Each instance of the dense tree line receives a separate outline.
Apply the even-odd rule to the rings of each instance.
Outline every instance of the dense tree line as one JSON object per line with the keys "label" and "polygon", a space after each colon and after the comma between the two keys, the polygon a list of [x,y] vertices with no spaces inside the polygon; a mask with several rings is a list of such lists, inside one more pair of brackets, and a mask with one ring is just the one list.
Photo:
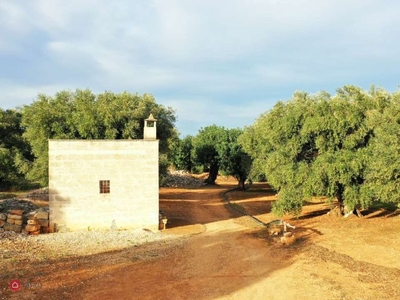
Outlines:
{"label": "dense tree line", "polygon": [[277,215],[289,212],[299,213],[305,200],[315,196],[327,197],[328,201],[337,199],[342,210],[346,207],[351,210],[357,206],[368,207],[374,201],[400,203],[400,92],[390,93],[384,90],[373,87],[368,91],[352,86],[344,86],[333,96],[325,92],[314,94],[297,92],[291,100],[284,102],[280,101],[269,111],[261,115],[252,126],[248,127],[239,139],[244,149],[253,159],[253,171],[266,176],[269,182],[278,192],[278,200],[273,207]]}
{"label": "dense tree line", "polygon": [[238,188],[243,190],[245,182],[248,179],[251,168],[252,161],[249,155],[245,153],[238,141],[239,136],[243,133],[243,130],[238,128],[229,129],[221,126],[212,125],[200,129],[196,137],[188,136],[183,139],[176,142],[171,152],[171,160],[176,168],[190,172],[197,171],[208,171],[208,176],[205,181],[208,184],[214,184],[219,173],[234,176],[238,181]]}
{"label": "dense tree line", "polygon": [[382,89],[373,87],[369,91],[353,86],[343,86],[334,96],[324,92],[313,94],[297,91],[289,101],[280,101],[270,110],[264,113],[250,127],[229,129],[214,124],[200,129],[197,135],[180,138],[174,125],[176,118],[174,110],[157,104],[153,96],[148,94],[141,95],[125,92],[117,94],[108,91],[95,96],[90,90],[62,91],[52,96],[40,94],[32,104],[13,110],[0,110],[0,189],[9,188],[28,179],[39,181],[46,186],[48,182],[48,139],[135,139],[143,137],[143,121],[152,113],[158,119],[157,134],[160,141],[160,173],[164,175],[171,164],[176,168],[190,172],[208,171],[207,184],[214,184],[218,174],[233,175],[238,181],[238,187],[243,189],[246,179],[266,178],[279,194],[273,208],[276,214],[299,213],[305,201],[315,196],[324,197],[329,201],[337,200],[342,210],[346,207],[351,210],[357,206],[368,207],[374,201],[400,203],[400,91],[390,93]]}
{"label": "dense tree line", "polygon": [[24,130],[21,124],[22,115],[20,111],[15,109],[13,110],[4,110],[0,108],[0,191],[14,187],[24,186],[27,182],[25,179],[25,175],[28,171],[32,163],[33,159],[29,143],[22,137]]}
{"label": "dense tree line", "polygon": [[[0,187],[10,185],[22,178],[26,178],[32,181],[38,181],[45,187],[48,183],[48,139],[134,139],[143,138],[143,131],[144,121],[151,113],[158,119],[157,126],[157,137],[160,141],[160,169],[161,173],[167,169],[168,162],[166,158],[168,152],[170,140],[178,134],[174,125],[176,118],[174,110],[157,104],[153,96],[149,94],[139,95],[126,92],[118,93],[106,92],[96,95],[89,90],[79,90],[73,91],[61,91],[52,96],[40,94],[34,102],[21,108],[17,111],[1,111],[0,128],[0,164],[2,165],[0,179]],[[3,174],[8,174],[6,178]]]}
{"label": "dense tree line", "polygon": [[172,141],[171,146],[171,150],[169,153],[169,158],[172,164],[176,169],[191,173],[192,172],[196,172],[196,165],[194,159],[194,153],[193,136],[188,135],[182,139],[178,137]]}

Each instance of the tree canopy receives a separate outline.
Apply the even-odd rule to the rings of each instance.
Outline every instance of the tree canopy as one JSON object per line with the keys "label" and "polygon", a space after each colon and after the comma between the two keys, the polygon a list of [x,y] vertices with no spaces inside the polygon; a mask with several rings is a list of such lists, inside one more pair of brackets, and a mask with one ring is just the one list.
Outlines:
{"label": "tree canopy", "polygon": [[218,148],[218,151],[220,159],[220,167],[225,174],[235,177],[238,182],[238,188],[244,191],[245,187],[245,182],[248,178],[250,173],[252,164],[252,160],[250,156],[245,152],[239,142],[239,138],[242,134],[244,130],[237,128],[230,129],[226,129],[226,141],[220,144]]}
{"label": "tree canopy", "polygon": [[33,166],[29,174],[29,178],[39,180],[46,185],[48,181],[48,139],[134,139],[143,138],[143,131],[144,121],[151,113],[158,119],[157,126],[157,137],[160,141],[160,150],[161,156],[168,151],[168,144],[171,138],[177,134],[174,125],[176,119],[174,109],[157,104],[153,96],[149,94],[138,95],[125,92],[117,94],[109,91],[96,95],[87,89],[83,90],[78,89],[74,92],[70,91],[60,91],[54,96],[39,94],[36,100],[30,105],[23,107],[22,123],[25,128],[24,136],[30,143],[35,159]]}
{"label": "tree canopy", "polygon": [[218,174],[219,170],[223,171],[225,174],[234,176],[238,181],[238,185],[240,189],[244,189],[244,183],[248,177],[251,167],[251,158],[242,150],[242,146],[238,142],[238,138],[242,133],[242,129],[227,129],[223,127],[215,125],[212,125],[201,129],[194,139],[194,151],[197,162],[205,166],[209,171],[209,175],[205,182],[209,184],[214,184]]}
{"label": "tree canopy", "polygon": [[182,139],[176,138],[172,143],[170,153],[170,160],[175,168],[179,170],[183,170],[187,172],[192,172],[194,165],[193,142],[193,138],[190,134]]}
{"label": "tree canopy", "polygon": [[337,199],[341,207],[347,206],[353,208],[357,205],[367,207],[374,200],[399,203],[400,188],[399,184],[400,170],[398,151],[400,146],[399,133],[400,116],[399,93],[391,94],[383,90],[372,87],[369,92],[353,86],[343,86],[333,97],[324,91],[313,95],[302,92],[296,92],[291,100],[277,103],[271,110],[261,115],[252,126],[248,127],[240,140],[243,147],[254,159],[254,171],[267,177],[269,182],[278,192],[278,200],[274,206],[274,212],[281,215],[288,212],[299,214],[304,201],[314,196],[324,196],[330,201]]}
{"label": "tree canopy", "polygon": [[21,125],[21,113],[17,110],[4,110],[0,109],[0,190],[7,188],[20,186],[24,184],[24,176],[32,162],[33,158],[30,152],[30,147],[27,141],[22,136],[24,130]]}

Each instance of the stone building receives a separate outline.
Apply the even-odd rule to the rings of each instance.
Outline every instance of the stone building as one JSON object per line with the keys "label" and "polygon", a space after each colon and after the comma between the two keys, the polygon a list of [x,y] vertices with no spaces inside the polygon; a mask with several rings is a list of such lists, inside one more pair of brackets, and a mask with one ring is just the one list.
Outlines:
{"label": "stone building", "polygon": [[156,121],[151,114],[145,121],[143,140],[49,140],[49,186],[50,228],[54,231],[70,231],[86,229],[121,229],[144,228],[154,230],[158,229],[159,219],[159,189],[158,162],[159,142],[156,138]]}

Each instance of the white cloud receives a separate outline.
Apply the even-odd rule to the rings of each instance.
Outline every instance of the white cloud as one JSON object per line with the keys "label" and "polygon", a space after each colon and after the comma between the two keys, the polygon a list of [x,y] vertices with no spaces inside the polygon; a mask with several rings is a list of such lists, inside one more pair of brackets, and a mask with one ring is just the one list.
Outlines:
{"label": "white cloud", "polygon": [[333,90],[341,84],[392,84],[400,74],[398,70],[400,44],[397,37],[400,33],[400,20],[397,16],[400,4],[394,1],[362,0],[347,1],[291,0],[210,0],[196,1],[174,0],[131,1],[79,0],[27,0],[23,1],[4,1],[0,3],[0,85],[2,89],[1,104],[11,106],[9,100],[34,99],[39,91],[52,93],[65,88],[89,88],[96,92],[107,90],[154,93],[160,101],[168,100],[178,111],[179,119],[186,122],[193,120],[197,124],[217,120],[231,124],[233,120],[244,122],[252,115],[256,116],[269,104],[283,95],[291,95],[295,89]]}
{"label": "white cloud", "polygon": [[4,109],[16,108],[26,104],[30,104],[36,100],[38,94],[42,93],[50,95],[54,95],[56,92],[67,89],[74,90],[76,89],[74,87],[70,87],[59,85],[41,85],[39,86],[35,85],[29,86],[25,85],[21,85],[3,81],[0,81],[0,90],[2,90],[2,93],[0,93],[0,107]]}

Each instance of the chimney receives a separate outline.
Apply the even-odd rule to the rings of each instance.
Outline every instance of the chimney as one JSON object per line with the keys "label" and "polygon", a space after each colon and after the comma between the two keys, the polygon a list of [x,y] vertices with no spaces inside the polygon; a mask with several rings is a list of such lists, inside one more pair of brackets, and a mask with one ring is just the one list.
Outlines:
{"label": "chimney", "polygon": [[150,114],[150,115],[144,122],[144,140],[155,140],[156,138],[156,125],[157,119],[154,118],[152,114]]}

